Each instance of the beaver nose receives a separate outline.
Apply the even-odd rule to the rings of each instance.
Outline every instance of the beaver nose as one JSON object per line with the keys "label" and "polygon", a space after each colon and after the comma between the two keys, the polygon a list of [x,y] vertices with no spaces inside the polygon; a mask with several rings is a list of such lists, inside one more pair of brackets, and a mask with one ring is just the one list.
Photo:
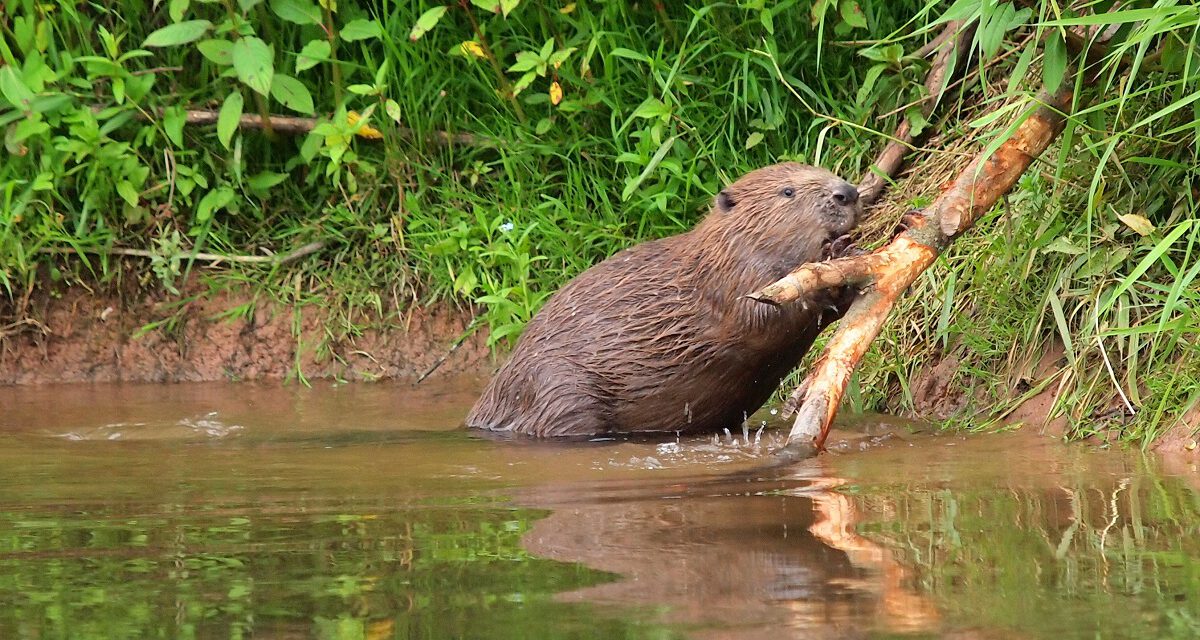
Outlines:
{"label": "beaver nose", "polygon": [[857,202],[859,197],[859,193],[856,187],[847,183],[842,183],[832,189],[832,198],[835,203],[840,206],[850,206]]}

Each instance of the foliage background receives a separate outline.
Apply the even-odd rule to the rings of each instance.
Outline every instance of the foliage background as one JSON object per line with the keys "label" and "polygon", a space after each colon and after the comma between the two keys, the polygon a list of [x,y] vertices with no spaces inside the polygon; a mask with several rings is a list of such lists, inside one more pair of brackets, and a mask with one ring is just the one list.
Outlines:
{"label": "foliage background", "polygon": [[[719,186],[752,168],[785,159],[816,163],[855,180],[901,117],[914,114],[928,62],[911,55],[951,18],[978,21],[973,69],[928,126],[938,134],[903,187],[891,190],[892,206],[921,205],[938,192],[936,181],[919,181],[924,169],[962,161],[936,149],[1002,134],[1043,78],[1065,77],[1067,31],[1093,27],[1112,36],[1097,82],[1074,82],[1081,106],[1057,150],[1027,176],[1012,197],[922,279],[862,370],[851,401],[858,407],[898,411],[915,407],[914,376],[950,355],[959,362],[949,385],[972,389],[955,419],[969,419],[1054,385],[1074,435],[1107,434],[1148,443],[1195,408],[1200,397],[1200,348],[1196,344],[1197,273],[1196,137],[1200,116],[1196,46],[1200,9],[1184,2],[965,2],[846,0],[743,1],[734,3],[464,2],[457,4],[315,0],[249,0],[86,3],[4,0],[0,31],[0,119],[7,155],[0,169],[0,285],[16,317],[32,293],[60,284],[132,282],[182,298],[233,286],[253,291],[241,314],[266,301],[329,307],[332,340],[393,319],[408,305],[444,301],[474,304],[493,344],[511,341],[549,293],[577,272],[633,242],[684,230],[696,221]],[[316,118],[311,134],[294,135],[236,126],[237,117],[258,112]],[[230,256],[283,254],[314,241],[323,243],[318,254],[291,262],[195,262],[194,251]],[[1065,354],[1048,376],[1034,377],[1034,362],[1054,344]],[[215,126],[188,125],[188,108],[219,113]]]}

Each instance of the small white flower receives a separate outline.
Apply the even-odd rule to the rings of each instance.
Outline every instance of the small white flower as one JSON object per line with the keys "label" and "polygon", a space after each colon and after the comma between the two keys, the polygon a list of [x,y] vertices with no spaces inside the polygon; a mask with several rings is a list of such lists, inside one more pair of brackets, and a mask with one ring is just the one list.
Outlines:
{"label": "small white flower", "polygon": [[510,221],[501,224],[499,228],[501,231],[506,233],[513,230],[514,224]]}

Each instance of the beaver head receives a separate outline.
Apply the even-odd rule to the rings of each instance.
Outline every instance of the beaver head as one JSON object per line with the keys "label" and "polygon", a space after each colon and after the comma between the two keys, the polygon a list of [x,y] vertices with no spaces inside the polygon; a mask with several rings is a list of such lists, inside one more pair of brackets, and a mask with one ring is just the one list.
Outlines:
{"label": "beaver head", "polygon": [[793,162],[786,162],[751,171],[721,191],[715,199],[712,211],[697,228],[701,234],[711,237],[736,252],[750,252],[767,262],[778,263],[789,270],[805,262],[819,259],[824,245],[831,240],[846,234],[855,227],[861,214],[857,188],[825,169]]}

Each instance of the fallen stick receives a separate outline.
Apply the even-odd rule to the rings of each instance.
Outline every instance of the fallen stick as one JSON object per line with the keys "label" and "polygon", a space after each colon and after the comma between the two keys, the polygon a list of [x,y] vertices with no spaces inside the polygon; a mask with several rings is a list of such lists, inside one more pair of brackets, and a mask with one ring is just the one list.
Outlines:
{"label": "fallen stick", "polygon": [[[271,114],[265,122],[259,114],[242,114],[239,119],[238,128],[266,130],[268,126],[273,132],[294,135],[302,135],[311,132],[320,122],[314,118],[287,116]],[[451,133],[443,131],[431,131],[424,134],[426,139],[436,144],[487,147],[497,146],[496,141],[490,138],[467,133]],[[190,109],[185,111],[185,124],[202,126],[218,124],[220,111],[202,109]],[[380,130],[364,125],[357,133],[358,137],[368,140],[380,140],[384,137]],[[396,130],[402,138],[412,140],[422,136],[416,130],[398,126]],[[141,111],[138,116],[144,120],[149,120],[151,115]],[[93,112],[101,111],[106,107],[92,106]],[[156,117],[162,117],[162,109],[155,112]]]}
{"label": "fallen stick", "polygon": [[[247,255],[228,255],[200,252],[181,254],[180,259],[205,261],[215,263],[226,262],[282,265],[317,252],[326,246],[324,241],[314,241],[285,254],[259,256]],[[37,251],[45,254],[84,253],[99,255],[112,255],[149,258],[157,257],[163,255],[148,250],[128,248],[106,248],[44,247]]]}
{"label": "fallen stick", "polygon": [[1073,93],[1068,89],[1053,95],[1043,92],[1006,140],[991,155],[981,155],[971,162],[933,203],[920,214],[908,218],[908,228],[883,247],[870,254],[805,265],[748,297],[761,303],[781,305],[830,287],[851,284],[864,289],[864,293],[854,302],[806,378],[789,401],[789,406],[799,406],[788,440],[789,454],[811,455],[821,450],[853,371],[877,335],[900,295],[927,269],[954,239],[973,226],[977,219],[1016,184],[1017,180],[1062,130]]}

